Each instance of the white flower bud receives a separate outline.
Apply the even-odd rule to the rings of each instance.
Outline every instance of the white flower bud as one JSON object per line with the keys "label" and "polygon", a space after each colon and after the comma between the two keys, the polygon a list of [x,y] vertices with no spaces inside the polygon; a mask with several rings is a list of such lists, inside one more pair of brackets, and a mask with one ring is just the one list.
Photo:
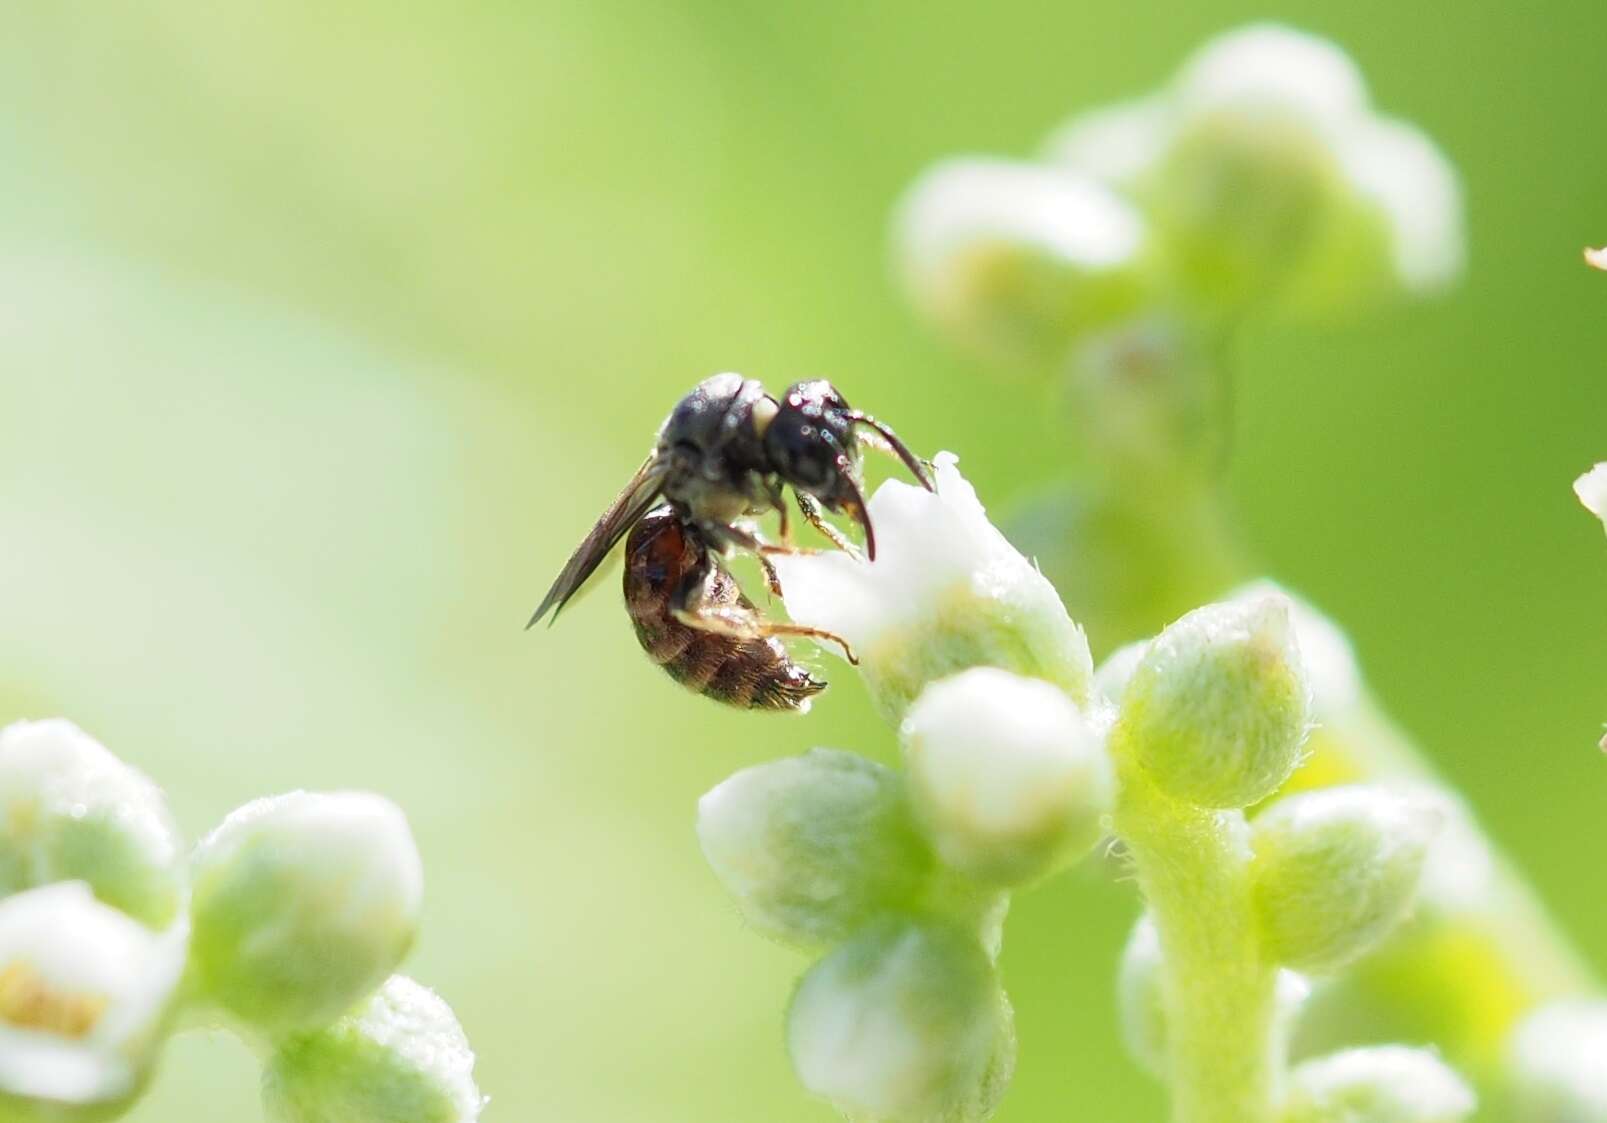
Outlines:
{"label": "white flower bud", "polygon": [[1151,640],[1139,640],[1125,645],[1110,653],[1095,671],[1094,686],[1096,694],[1112,705],[1119,707],[1128,684],[1141,662]]}
{"label": "white flower bud", "polygon": [[925,173],[908,192],[895,220],[895,248],[905,285],[917,310],[961,345],[986,358],[1008,361],[1039,361],[1057,359],[1070,338],[1086,327],[1111,320],[1134,308],[1143,295],[1146,236],[1142,218],[1129,204],[1095,181],[1066,170],[1022,162],[973,157],[947,160]]}
{"label": "white flower bud", "polygon": [[1230,594],[1229,601],[1247,604],[1272,596],[1282,597],[1288,605],[1290,622],[1310,689],[1312,717],[1318,724],[1350,713],[1363,702],[1365,687],[1352,644],[1340,627],[1310,604],[1267,578],[1241,586]]}
{"label": "white flower bud", "polygon": [[1248,806],[1273,793],[1296,768],[1307,722],[1308,692],[1284,597],[1269,596],[1252,602],[1211,605],[1187,614],[1152,641],[1127,684],[1115,733],[1159,788],[1175,798],[1204,807],[1227,808]]}
{"label": "white flower bud", "polygon": [[1014,1040],[1010,1011],[986,954],[974,939],[955,928],[934,924],[890,920],[873,926],[817,963],[802,979],[788,1012],[788,1048],[801,1083],[851,1116],[865,1116],[887,1123],[979,1123],[991,1114],[1013,1070]]}
{"label": "white flower bud", "polygon": [[1114,773],[1103,743],[1075,706],[1056,686],[984,666],[929,685],[909,712],[902,726],[911,796],[918,818],[943,861],[975,880],[997,885],[1015,885],[1043,876],[1085,853],[1103,834],[1102,821],[1114,807]]}
{"label": "white flower bud", "polygon": [[1352,60],[1341,49],[1327,40],[1277,24],[1257,23],[1219,35],[1197,50],[1185,63],[1176,82],[1176,95],[1191,112],[1227,107],[1254,109],[1275,105],[1319,123],[1339,125],[1368,110],[1368,100],[1364,79]]}
{"label": "white flower bud", "polygon": [[1379,1046],[1353,1049],[1303,1062],[1293,1070],[1281,1123],[1459,1123],[1470,1116],[1477,1105],[1473,1094],[1460,1077],[1429,1051],[1401,1046]]}
{"label": "white flower bud", "polygon": [[[1391,292],[1422,294],[1442,287],[1459,275],[1465,254],[1461,194],[1455,171],[1433,142],[1411,125],[1378,117],[1371,110],[1360,73],[1343,51],[1325,40],[1265,23],[1232,32],[1208,43],[1183,67],[1163,110],[1151,108],[1147,147],[1132,140],[1137,126],[1105,126],[1123,152],[1144,151],[1143,159],[1117,160],[1154,219],[1156,239],[1178,254],[1185,280],[1201,299],[1231,307],[1269,296],[1288,309],[1324,313]],[[1079,142],[1084,149],[1100,135],[1095,130]]]}
{"label": "white flower bud", "polygon": [[990,522],[971,485],[960,475],[954,455],[942,452],[934,461],[935,493],[891,479],[880,486],[867,505],[877,533],[878,559],[870,564],[839,551],[773,558],[793,619],[843,636],[855,647],[865,681],[883,714],[896,723],[927,683],[973,666],[993,666],[1056,683],[1078,704],[1088,700],[1093,664],[1084,633],[1069,617],[1052,585]]}
{"label": "white flower bud", "polygon": [[193,958],[196,976],[205,995],[244,1022],[271,1035],[326,1025],[382,983],[413,943],[422,895],[422,864],[404,816],[393,803],[373,793],[294,793],[256,801],[236,810],[198,846],[193,862]]}
{"label": "white flower bud", "polygon": [[[1162,976],[1163,956],[1158,933],[1151,917],[1146,912],[1134,927],[1123,953],[1117,979],[1118,1015],[1124,1042],[1133,1058],[1152,1075],[1165,1079],[1168,1069],[1168,1047],[1167,1018]],[[1305,978],[1292,970],[1279,970],[1276,982],[1276,1022],[1274,1032],[1286,1038],[1311,989]]]}
{"label": "white flower bud", "polygon": [[1407,294],[1422,295],[1444,289],[1461,275],[1466,255],[1461,184],[1448,158],[1426,134],[1406,122],[1371,117],[1349,127],[1338,146],[1342,166],[1362,205],[1376,215],[1386,241],[1395,284]]}
{"label": "white flower bud", "polygon": [[1369,786],[1350,786],[1309,792],[1285,798],[1255,819],[1252,834],[1255,902],[1267,953],[1277,961],[1308,972],[1335,972],[1377,945],[1407,914],[1417,893],[1429,847],[1444,817],[1432,803]]}
{"label": "white flower bud", "polygon": [[1164,151],[1175,125],[1174,108],[1167,98],[1156,96],[1091,110],[1075,117],[1051,135],[1044,147],[1044,155],[1051,162],[1083,173],[1111,186],[1127,189],[1145,175]]}
{"label": "white flower bud", "polygon": [[1576,495],[1586,509],[1603,521],[1604,527],[1607,527],[1607,461],[1598,464],[1577,479],[1573,486]]}
{"label": "white flower bud", "polygon": [[743,769],[710,791],[699,801],[697,831],[705,856],[719,878],[736,899],[745,919],[767,935],[790,942],[823,945],[843,940],[878,914],[912,906],[934,868],[932,857],[913,822],[900,775],[853,753],[817,748],[807,754]]}
{"label": "white flower bud", "polygon": [[431,990],[404,976],[395,975],[355,1011],[320,1031],[295,1035],[283,1043],[267,1063],[263,1079],[264,1110],[272,1123],[475,1123],[486,1102],[473,1080],[474,1054],[450,1007]]}
{"label": "white flower bud", "polygon": [[83,882],[68,882],[30,890],[0,900],[0,1118],[70,1120],[118,1114],[140,1091],[155,1050],[165,1034],[167,1017],[185,962],[185,929],[182,922],[160,935],[97,900]]}
{"label": "white flower bud", "polygon": [[1607,1003],[1597,999],[1564,1000],[1541,1008],[1524,1019],[1513,1033],[1507,1063],[1515,1112],[1513,1118],[1526,1123],[1607,1123]]}
{"label": "white flower bud", "polygon": [[1117,980],[1118,1015],[1123,1041],[1133,1059],[1152,1075],[1164,1078],[1168,1067],[1167,1020],[1162,978],[1163,958],[1158,932],[1151,917],[1146,912],[1135,926],[1122,953]]}
{"label": "white flower bud", "polygon": [[68,720],[17,722],[0,731],[0,895],[68,879],[85,881],[100,899],[155,929],[173,920],[181,898],[183,881],[182,846],[161,792],[146,776],[125,764]]}

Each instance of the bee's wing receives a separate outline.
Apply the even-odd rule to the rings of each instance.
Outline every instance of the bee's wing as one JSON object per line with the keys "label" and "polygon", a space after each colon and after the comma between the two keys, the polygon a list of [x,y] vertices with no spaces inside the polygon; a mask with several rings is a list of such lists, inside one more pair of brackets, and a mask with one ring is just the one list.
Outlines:
{"label": "bee's wing", "polygon": [[581,588],[630,528],[642,518],[660,497],[667,465],[655,455],[651,455],[598,521],[565,565],[527,625],[527,629],[539,621],[551,610],[553,621],[566,604]]}

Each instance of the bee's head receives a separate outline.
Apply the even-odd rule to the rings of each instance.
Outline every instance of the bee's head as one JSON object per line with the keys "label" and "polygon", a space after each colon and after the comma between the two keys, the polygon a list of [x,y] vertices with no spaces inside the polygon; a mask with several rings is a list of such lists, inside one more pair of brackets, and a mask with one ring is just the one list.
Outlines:
{"label": "bee's head", "polygon": [[908,464],[924,487],[932,488],[924,467],[884,425],[850,407],[829,381],[818,380],[793,384],[782,397],[778,409],[765,428],[763,438],[766,460],[786,484],[815,498],[827,510],[848,515],[863,527],[868,557],[875,559],[875,540],[862,489],[859,439],[855,426],[870,426]]}

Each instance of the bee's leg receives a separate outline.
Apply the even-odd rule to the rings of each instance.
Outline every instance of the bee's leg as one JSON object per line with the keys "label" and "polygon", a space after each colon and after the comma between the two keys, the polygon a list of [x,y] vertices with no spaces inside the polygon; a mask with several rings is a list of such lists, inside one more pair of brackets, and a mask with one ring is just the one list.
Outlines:
{"label": "bee's leg", "polygon": [[757,559],[765,577],[767,588],[773,598],[784,598],[784,593],[780,581],[779,575],[766,553],[757,553]]}
{"label": "bee's leg", "polygon": [[855,557],[860,557],[861,551],[850,540],[834,527],[825,521],[818,505],[812,497],[801,491],[795,491],[795,497],[799,508],[807,522],[831,542],[838,549]]}
{"label": "bee's leg", "polygon": [[677,622],[699,631],[736,638],[798,637],[833,643],[841,648],[845,659],[856,667],[859,661],[852,648],[844,638],[825,630],[787,622],[764,620],[752,612],[733,606],[707,603],[703,596],[706,586],[702,581],[693,581],[681,586],[672,597],[670,613]]}
{"label": "bee's leg", "polygon": [[751,527],[715,521],[705,521],[696,525],[705,538],[719,553],[726,553],[732,550],[742,550],[761,556],[783,556],[819,553],[823,551],[789,545],[778,545],[767,542]]}
{"label": "bee's leg", "polygon": [[792,538],[788,507],[785,501],[785,496],[783,488],[778,482],[771,480],[766,483],[767,495],[772,505],[779,515],[779,533],[782,547],[792,547]]}

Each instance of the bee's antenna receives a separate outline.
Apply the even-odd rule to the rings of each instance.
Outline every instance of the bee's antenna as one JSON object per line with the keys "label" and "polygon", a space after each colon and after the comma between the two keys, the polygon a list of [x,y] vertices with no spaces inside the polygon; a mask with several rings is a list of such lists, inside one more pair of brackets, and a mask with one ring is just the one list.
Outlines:
{"label": "bee's antenna", "polygon": [[872,416],[857,410],[849,410],[847,416],[851,422],[868,426],[880,436],[909,469],[921,485],[928,491],[935,491],[935,487],[925,463],[918,458],[898,437],[892,429]]}

